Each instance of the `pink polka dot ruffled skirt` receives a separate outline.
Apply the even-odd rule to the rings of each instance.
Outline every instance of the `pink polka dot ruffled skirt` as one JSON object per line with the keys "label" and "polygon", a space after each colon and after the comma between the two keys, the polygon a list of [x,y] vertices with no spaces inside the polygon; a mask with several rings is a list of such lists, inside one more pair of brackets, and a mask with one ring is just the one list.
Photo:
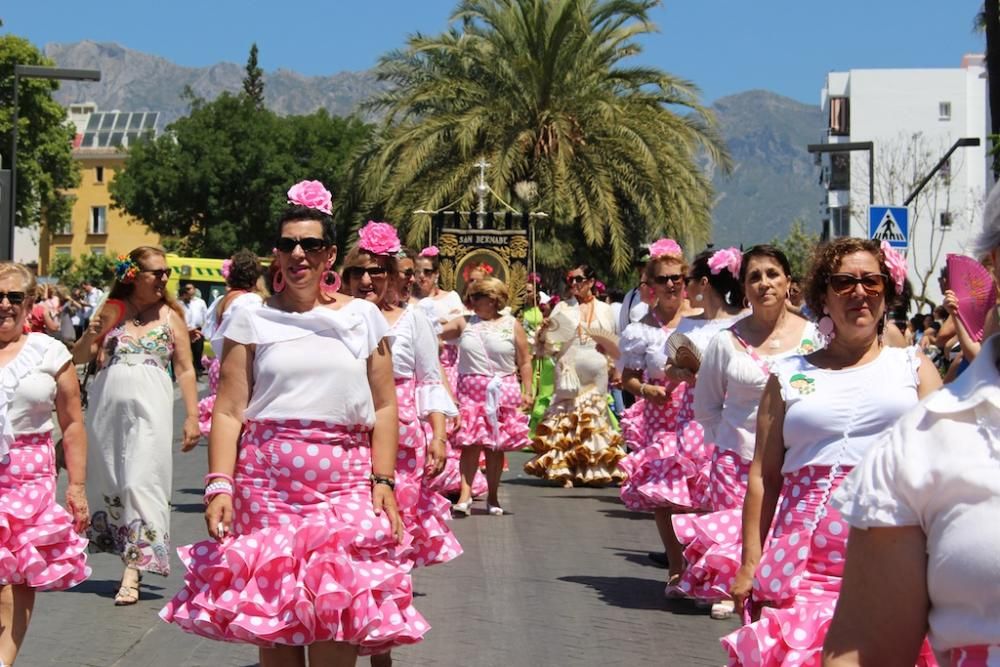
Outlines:
{"label": "pink polka dot ruffled skirt", "polygon": [[[841,587],[849,527],[837,510],[827,503],[830,495],[850,470],[845,468],[832,472],[830,467],[808,466],[785,477],[782,499],[772,533],[757,569],[752,596],[755,605],[763,605],[759,620],[744,626],[722,638],[722,643],[729,655],[729,664],[750,667],[819,667],[822,662],[822,646],[832,618]],[[926,640],[917,666],[925,667],[937,664]]]}
{"label": "pink polka dot ruffled skirt", "polygon": [[619,469],[628,477],[619,492],[623,503],[631,510],[648,512],[661,508],[688,510],[706,509],[707,505],[709,463],[713,447],[705,442],[702,428],[693,418],[693,391],[684,384],[679,384],[673,389],[670,401],[662,406],[642,400],[642,412],[637,412],[630,408],[631,413],[623,419],[623,432],[628,432],[629,446],[633,451],[619,463]]}
{"label": "pink polka dot ruffled skirt", "polygon": [[396,466],[396,490],[395,495],[406,529],[413,537],[413,546],[409,557],[414,566],[427,566],[447,562],[462,554],[462,547],[446,523],[451,520],[451,503],[429,486],[425,473],[427,441],[423,423],[418,419],[415,401],[416,383],[411,379],[396,379],[396,386],[399,423],[399,443]]}
{"label": "pink polka dot ruffled skirt", "polygon": [[506,451],[519,450],[530,445],[529,430],[529,416],[518,409],[521,402],[520,384],[514,375],[503,376],[500,393],[496,424],[491,423],[487,410],[487,386],[492,378],[484,375],[459,375],[456,396],[461,418],[461,425],[453,441],[458,447],[480,445],[493,450]]}
{"label": "pink polka dot ruffled skirt", "polygon": [[734,452],[717,450],[712,455],[708,485],[708,506],[715,510],[706,514],[678,514],[671,518],[679,542],[685,546],[684,555],[687,566],[677,584],[678,589],[689,597],[707,601],[727,599],[742,557],[741,527],[743,502],[746,492],[750,463]]}
{"label": "pink polka dot ruffled skirt", "polygon": [[208,437],[211,431],[212,417],[219,382],[221,361],[217,357],[210,360],[208,365],[209,393],[199,401],[198,405],[199,415],[198,413],[200,431],[204,437]]}
{"label": "pink polka dot ruffled skirt", "polygon": [[412,605],[411,559],[414,538],[407,532],[402,543],[396,544],[388,518],[373,513],[370,488],[371,456],[367,431],[349,431],[341,426],[305,421],[251,421],[245,425],[236,466],[233,527],[236,535],[220,543],[207,540],[177,550],[187,570],[183,589],[160,611],[160,617],[191,633],[218,640],[244,642],[260,646],[307,645],[323,641],[338,641],[358,646],[361,654],[381,653],[401,645],[417,643],[430,627]]}
{"label": "pink polka dot ruffled skirt", "polygon": [[40,590],[63,590],[79,584],[88,578],[91,572],[86,563],[87,540],[73,530],[73,518],[66,510],[55,502],[56,472],[53,442],[50,433],[17,436],[6,456],[0,459],[0,585],[21,584]]}

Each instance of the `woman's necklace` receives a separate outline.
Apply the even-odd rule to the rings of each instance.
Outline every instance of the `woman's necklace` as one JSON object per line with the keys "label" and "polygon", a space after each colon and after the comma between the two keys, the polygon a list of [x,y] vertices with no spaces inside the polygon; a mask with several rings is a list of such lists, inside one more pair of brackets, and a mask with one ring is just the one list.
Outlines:
{"label": "woman's necklace", "polygon": [[157,302],[140,310],[131,299],[129,302],[135,312],[134,316],[131,320],[132,324],[137,327],[141,327],[146,323],[143,314],[155,305],[158,308],[160,304]]}

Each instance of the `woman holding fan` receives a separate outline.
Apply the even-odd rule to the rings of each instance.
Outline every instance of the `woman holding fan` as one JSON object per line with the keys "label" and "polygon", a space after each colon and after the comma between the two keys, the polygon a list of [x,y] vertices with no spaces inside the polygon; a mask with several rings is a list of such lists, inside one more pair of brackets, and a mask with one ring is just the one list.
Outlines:
{"label": "woman holding fan", "polygon": [[89,387],[88,439],[93,445],[88,450],[89,496],[92,515],[89,533],[91,550],[111,552],[121,557],[125,568],[115,599],[116,606],[133,605],[138,601],[141,572],[169,575],[170,501],[172,483],[174,375],[180,387],[186,417],[183,423],[181,451],[191,451],[200,439],[195,372],[183,313],[166,286],[171,273],[162,249],[143,245],[120,257],[115,269],[116,277],[108,298],[74,347],[74,358],[78,363],[97,358],[100,367]]}

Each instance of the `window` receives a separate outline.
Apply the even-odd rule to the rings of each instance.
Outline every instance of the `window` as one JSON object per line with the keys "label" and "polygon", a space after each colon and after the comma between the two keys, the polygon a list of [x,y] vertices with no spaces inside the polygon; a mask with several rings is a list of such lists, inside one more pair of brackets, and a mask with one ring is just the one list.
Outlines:
{"label": "window", "polygon": [[831,207],[829,210],[830,217],[827,223],[827,228],[824,234],[825,239],[850,236],[850,209],[846,206],[840,207]]}
{"label": "window", "polygon": [[69,256],[71,253],[71,248],[68,246],[54,246],[54,253],[56,257],[65,256]]}
{"label": "window", "polygon": [[65,219],[67,220],[54,221],[51,223],[50,230],[53,235],[67,235],[72,233],[71,224],[71,220]]}
{"label": "window", "polygon": [[939,214],[939,229],[943,231],[951,230],[953,222],[952,214],[948,211],[944,211]]}
{"label": "window", "polygon": [[833,136],[846,136],[850,134],[849,97],[829,97],[829,134]]}
{"label": "window", "polygon": [[951,119],[951,103],[947,101],[939,102],[939,120],[946,121]]}
{"label": "window", "polygon": [[95,206],[91,208],[91,215],[89,231],[90,234],[107,234],[106,213],[107,209],[106,206]]}
{"label": "window", "polygon": [[95,179],[97,183],[104,183],[104,166],[96,166],[95,169]]}
{"label": "window", "polygon": [[830,153],[829,190],[839,190],[850,191],[850,178],[851,156],[849,152]]}
{"label": "window", "polygon": [[102,256],[106,254],[106,248],[103,246],[91,246],[90,249],[91,254],[97,256]]}

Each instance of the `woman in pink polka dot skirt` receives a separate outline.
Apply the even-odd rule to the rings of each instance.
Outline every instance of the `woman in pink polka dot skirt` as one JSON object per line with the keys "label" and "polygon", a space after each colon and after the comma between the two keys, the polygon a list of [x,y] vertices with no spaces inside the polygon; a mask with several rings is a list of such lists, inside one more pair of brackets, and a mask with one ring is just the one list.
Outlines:
{"label": "woman in pink polka dot skirt", "polygon": [[[761,402],[755,450],[743,513],[743,561],[731,591],[738,607],[752,599],[751,612],[759,611],[758,619],[723,638],[730,665],[763,666],[820,666],[822,659],[822,646],[840,591],[849,528],[829,500],[848,472],[900,416],[942,383],[932,364],[914,348],[891,348],[881,343],[884,312],[901,291],[902,276],[898,285],[891,277],[893,264],[874,241],[842,238],[819,248],[813,259],[806,297],[809,307],[827,320],[820,325],[832,333],[826,349],[774,363]],[[916,664],[936,664],[928,650]],[[760,549],[773,522],[773,530],[765,550]]]}
{"label": "woman in pink polka dot skirt", "polygon": [[211,539],[179,550],[187,570],[184,587],[161,612],[161,617],[192,633],[221,640],[259,645],[261,667],[291,665],[354,665],[359,654],[376,654],[419,641],[429,627],[412,605],[411,560],[414,539],[404,531],[394,496],[398,425],[391,358],[388,350],[386,321],[374,304],[336,293],[338,278],[331,268],[336,258],[328,192],[316,181],[300,183],[289,191],[290,207],[280,219],[274,262],[274,296],[260,309],[239,311],[227,325],[221,377],[209,446],[206,522]]}
{"label": "woman in pink polka dot skirt", "polygon": [[[12,665],[25,636],[35,602],[35,590],[62,590],[79,584],[91,574],[86,562],[87,540],[80,535],[90,521],[85,489],[87,440],[83,424],[78,381],[71,357],[64,344],[45,334],[23,332],[36,288],[34,274],[22,265],[3,261],[0,265],[0,664]],[[56,468],[52,436],[54,411],[61,426],[69,480],[65,509],[55,502]]]}
{"label": "woman in pink polka dot skirt", "polygon": [[679,593],[702,601],[713,602],[712,618],[729,618],[735,608],[727,593],[741,561],[740,517],[754,445],[758,403],[774,360],[800,353],[814,346],[816,331],[813,325],[785,308],[791,269],[782,251],[770,246],[754,246],[739,258],[738,269],[739,283],[752,313],[711,338],[702,356],[693,403],[695,417],[704,429],[705,439],[714,445],[708,468],[706,503],[711,514],[678,514],[673,519],[673,526],[684,548],[683,553],[687,566],[676,587]]}
{"label": "woman in pink polka dot skirt", "polygon": [[[415,261],[415,288],[422,296],[416,307],[430,319],[434,327],[435,334],[439,334],[447,323],[463,314],[465,307],[460,296],[453,290],[445,291],[439,287],[440,276],[438,259],[439,251],[435,246],[422,249]],[[447,455],[443,470],[429,480],[430,488],[439,493],[457,497],[461,492],[461,449],[453,444],[457,429],[453,429],[446,443]],[[458,345],[456,340],[439,341],[439,358],[444,380],[448,385],[451,396],[456,396],[458,375],[457,365],[458,357]],[[477,468],[472,485],[472,496],[478,498],[487,492],[486,479],[481,470]]]}
{"label": "woman in pink polka dot skirt", "polygon": [[[391,345],[399,420],[399,444],[396,462],[396,497],[406,529],[414,538],[411,559],[416,567],[448,562],[462,553],[461,547],[446,523],[451,518],[450,501],[428,487],[426,481],[442,469],[446,455],[445,446],[446,418],[456,416],[458,412],[442,383],[437,356],[437,342],[430,321],[418,309],[393,306],[394,292],[390,284],[395,262],[392,255],[371,253],[360,245],[347,254],[344,265],[344,291],[357,298],[365,299],[376,304],[389,324],[388,339]],[[430,423],[432,436],[428,440],[424,426],[425,421]]]}
{"label": "woman in pink polka dot skirt", "polygon": [[679,508],[678,503],[691,503],[686,489],[685,479],[667,480],[660,465],[682,449],[693,450],[702,446],[700,429],[684,429],[692,418],[687,383],[667,376],[667,339],[681,321],[686,270],[680,247],[673,240],[664,239],[650,245],[651,257],[644,270],[644,279],[654,290],[655,300],[644,319],[628,326],[620,338],[623,369],[622,387],[643,401],[640,438],[646,444],[643,448],[626,456],[619,464],[619,469],[629,477],[622,485],[620,495],[626,506],[631,510],[652,512],[668,557],[670,570],[668,583],[673,584],[681,574],[683,562],[680,546],[670,524],[670,515]]}
{"label": "woman in pink polka dot skirt", "polygon": [[221,358],[224,342],[224,327],[225,317],[234,313],[242,308],[257,308],[262,304],[262,294],[256,292],[258,281],[262,273],[262,268],[259,260],[254,252],[244,249],[234,254],[230,259],[223,263],[223,272],[226,283],[226,292],[218,297],[209,307],[202,333],[210,341],[214,355],[208,367],[209,393],[198,402],[199,424],[202,435],[207,437],[211,430],[211,416],[218,388]]}
{"label": "woman in pink polka dot skirt", "polygon": [[504,462],[504,452],[522,449],[529,444],[529,418],[525,411],[530,410],[533,405],[531,356],[523,326],[513,316],[501,314],[510,297],[505,283],[489,277],[474,281],[467,291],[474,315],[457,318],[445,326],[440,335],[446,340],[458,338],[459,343],[457,401],[460,407],[461,425],[455,436],[455,444],[462,449],[461,458],[462,485],[460,496],[453,509],[457,514],[471,514],[472,486],[481,451],[485,453],[488,490],[487,510],[490,515],[500,516],[505,513],[499,501],[498,493]]}

